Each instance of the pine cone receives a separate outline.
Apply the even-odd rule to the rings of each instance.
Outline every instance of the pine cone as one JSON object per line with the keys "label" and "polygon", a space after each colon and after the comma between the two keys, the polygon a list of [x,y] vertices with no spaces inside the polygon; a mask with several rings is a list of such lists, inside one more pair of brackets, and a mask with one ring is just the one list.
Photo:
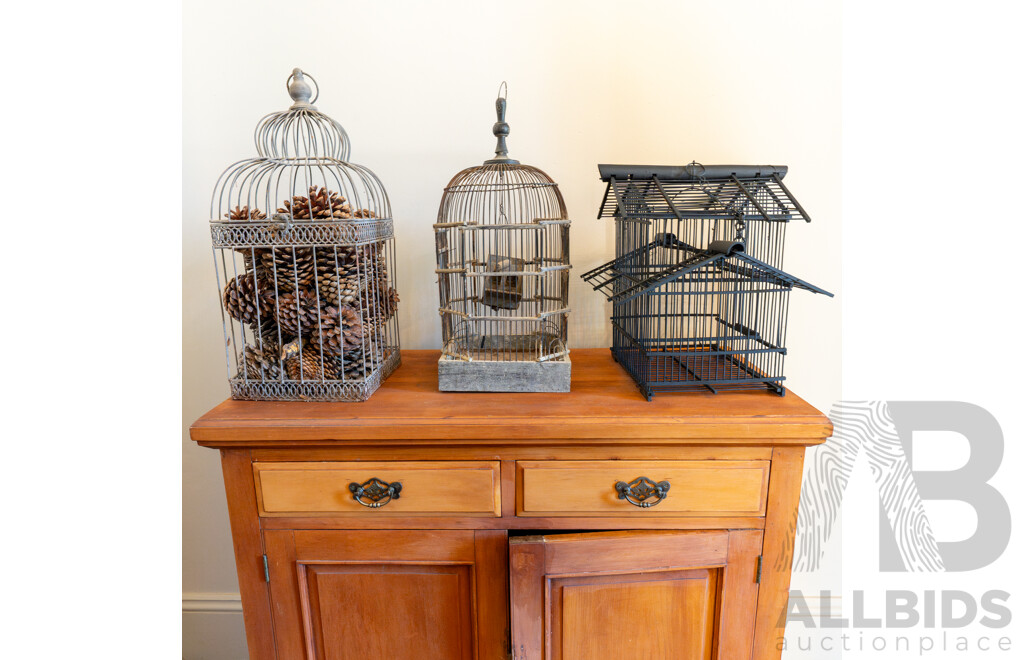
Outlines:
{"label": "pine cone", "polygon": [[362,301],[363,323],[365,330],[372,333],[372,337],[376,338],[378,334],[383,331],[385,325],[392,317],[396,311],[399,300],[398,292],[385,282],[379,282],[376,289],[371,289],[369,293],[365,293]]}
{"label": "pine cone", "polygon": [[322,362],[319,350],[311,344],[304,344],[300,352],[299,347],[299,341],[295,340],[287,345],[284,350],[286,371],[290,379],[307,381],[312,380],[338,380],[338,370],[331,355],[325,353]]}
{"label": "pine cone", "polygon": [[231,317],[254,326],[271,315],[266,305],[265,295],[263,297],[258,289],[257,280],[253,273],[246,273],[231,280],[225,287],[223,297],[224,308]]}
{"label": "pine cone", "polygon": [[374,212],[367,209],[357,209],[352,215],[352,217],[357,218],[365,218],[365,219],[378,217]]}
{"label": "pine cone", "polygon": [[367,351],[365,355],[361,347],[347,351],[341,356],[334,357],[332,361],[339,373],[343,373],[346,380],[362,380],[372,374],[380,365],[383,361],[383,352],[379,350],[373,351]]}
{"label": "pine cone", "polygon": [[370,278],[385,282],[388,280],[388,274],[384,251],[383,243],[378,243],[371,246],[365,246],[361,259],[365,264],[364,268]]}
{"label": "pine cone", "polygon": [[297,283],[299,288],[306,288],[313,282],[316,269],[316,261],[314,257],[314,249],[310,247],[296,248],[288,247],[262,251],[258,255],[260,262],[260,275],[270,280],[276,277],[277,289],[281,291],[294,291]]}
{"label": "pine cone", "polygon": [[[252,221],[262,220],[266,218],[266,214],[262,212],[257,208],[250,209],[247,205],[240,207],[236,205],[236,207],[223,215],[231,221],[253,220]],[[253,254],[255,252],[258,260],[265,249],[239,248],[234,249],[243,255],[246,273],[254,271]]]}
{"label": "pine cone", "polygon": [[360,252],[366,248],[351,246],[338,246],[333,248],[319,248],[317,254],[317,269],[319,273],[332,272],[338,272],[343,274],[355,271],[360,262]]}
{"label": "pine cone", "polygon": [[266,248],[237,247],[233,249],[242,255],[246,273],[253,272],[262,280],[266,280],[266,276],[263,269],[262,260],[265,254],[269,254],[270,250]]}
{"label": "pine cone", "polygon": [[339,303],[350,304],[357,300],[360,280],[360,270],[367,246],[358,247],[352,246],[338,246],[332,251],[324,250],[318,253],[317,263],[318,279],[318,285],[322,301],[328,304],[335,305]]}
{"label": "pine cone", "polygon": [[368,314],[373,317],[384,322],[390,319],[396,311],[400,298],[395,288],[388,286],[387,281],[380,281],[372,297],[368,299],[367,310]]}
{"label": "pine cone", "polygon": [[324,187],[311,186],[308,193],[310,197],[295,196],[290,200],[286,200],[277,212],[290,215],[294,219],[346,219],[352,217],[351,208],[344,197],[335,192],[329,191]]}
{"label": "pine cone", "polygon": [[331,324],[330,320],[318,307],[315,294],[307,289],[301,289],[298,293],[291,291],[282,293],[274,300],[273,291],[265,291],[263,298],[271,313],[275,315],[278,323],[283,331],[291,336],[298,336],[300,332],[304,336],[315,332],[319,324]]}
{"label": "pine cone", "polygon": [[331,305],[337,305],[338,303],[351,304],[357,300],[360,294],[360,286],[358,274],[354,273],[340,276],[335,272],[328,271],[321,274],[318,281],[321,300],[325,303]]}
{"label": "pine cone", "polygon": [[364,328],[359,314],[355,308],[347,305],[341,305],[340,307],[328,306],[319,331],[315,330],[310,333],[310,340],[314,345],[321,346],[325,354],[342,355],[346,350],[361,346],[364,334]]}
{"label": "pine cone", "polygon": [[281,381],[281,350],[276,341],[264,340],[261,345],[249,345],[244,348],[244,356],[239,360],[242,367],[241,376],[251,380],[274,381]]}
{"label": "pine cone", "polygon": [[254,208],[250,211],[248,205],[242,207],[236,206],[235,208],[224,214],[224,217],[233,221],[250,220],[261,220],[266,218],[266,214],[262,213],[258,208]]}
{"label": "pine cone", "polygon": [[286,335],[293,337],[300,335],[309,340],[314,348],[318,349],[322,345],[324,352],[339,356],[344,350],[361,345],[363,338],[363,325],[361,317],[356,308],[349,305],[323,305],[318,307],[315,293],[308,289],[302,289],[298,292],[285,292],[278,296],[275,305],[272,292],[266,293],[263,298],[269,307],[270,313],[274,314],[281,329]]}

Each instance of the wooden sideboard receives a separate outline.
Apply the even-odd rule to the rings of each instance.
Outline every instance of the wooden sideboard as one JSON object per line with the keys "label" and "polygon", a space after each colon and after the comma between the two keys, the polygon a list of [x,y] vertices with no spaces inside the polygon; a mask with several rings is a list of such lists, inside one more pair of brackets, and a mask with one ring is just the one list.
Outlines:
{"label": "wooden sideboard", "polygon": [[435,351],[402,351],[403,364],[366,403],[285,403],[224,401],[191,426],[192,440],[221,452],[250,659],[301,658],[420,660],[599,660],[626,657],[650,660],[777,660],[789,587],[793,540],[805,447],[825,442],[833,430],[827,418],[791,392],[782,397],[766,392],[663,394],[648,403],[606,350],[574,350],[571,394],[438,393]]}

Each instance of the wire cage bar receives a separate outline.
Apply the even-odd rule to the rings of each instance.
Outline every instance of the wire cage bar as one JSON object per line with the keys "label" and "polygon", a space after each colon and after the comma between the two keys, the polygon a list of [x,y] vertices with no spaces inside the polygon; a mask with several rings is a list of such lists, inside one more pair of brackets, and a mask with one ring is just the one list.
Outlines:
{"label": "wire cage bar", "polygon": [[833,294],[782,271],[785,229],[790,220],[811,220],[782,182],[787,168],[774,166],[703,166],[695,163],[682,167],[600,165],[601,178],[608,183],[598,216],[615,219],[616,258],[583,274],[582,278],[612,301],[612,352],[649,400],[658,392],[762,388],[784,395],[788,295],[794,287],[829,296]]}
{"label": "wire cage bar", "polygon": [[509,158],[505,144],[509,126],[504,121],[506,99],[500,96],[496,103],[498,122],[493,129],[498,142],[494,158],[456,174],[445,189],[434,228],[443,348],[439,364],[439,387],[444,391],[569,391],[570,364],[567,337],[570,223],[564,201],[556,183],[545,172]]}
{"label": "wire cage bar", "polygon": [[294,104],[286,111],[265,116],[255,130],[258,157],[237,162],[220,176],[211,199],[211,238],[223,319],[225,352],[232,398],[248,400],[362,401],[368,398],[400,363],[393,225],[390,203],[383,185],[371,170],[347,161],[350,146],[344,128],[312,106],[312,77],[296,68],[286,83]]}

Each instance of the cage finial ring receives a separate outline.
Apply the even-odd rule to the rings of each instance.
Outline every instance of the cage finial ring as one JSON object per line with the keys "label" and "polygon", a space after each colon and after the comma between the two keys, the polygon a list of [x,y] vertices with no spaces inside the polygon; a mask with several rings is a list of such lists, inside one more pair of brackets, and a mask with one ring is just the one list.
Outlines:
{"label": "cage finial ring", "polygon": [[[508,87],[506,81],[501,81],[503,82],[499,85],[498,96],[499,98],[503,98],[507,101],[507,91]],[[505,91],[504,96],[502,96],[502,91],[503,87]]]}
{"label": "cage finial ring", "polygon": [[[312,105],[316,102],[319,96],[319,84],[312,75],[296,67],[286,81],[286,88],[295,103]],[[305,78],[309,79],[315,87],[315,95],[306,83]],[[294,90],[292,85],[293,79],[296,84]]]}
{"label": "cage finial ring", "polygon": [[685,167],[685,171],[692,177],[702,177],[707,169],[703,165],[694,160],[689,164]]}

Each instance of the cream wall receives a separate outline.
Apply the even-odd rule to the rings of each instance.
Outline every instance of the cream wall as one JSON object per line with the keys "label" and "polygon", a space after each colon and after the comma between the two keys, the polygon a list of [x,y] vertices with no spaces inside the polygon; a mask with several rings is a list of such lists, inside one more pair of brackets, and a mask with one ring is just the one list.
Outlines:
{"label": "cream wall", "polygon": [[[500,81],[509,82],[510,155],[547,171],[561,186],[572,220],[571,346],[608,346],[607,303],[575,276],[610,258],[610,223],[594,219],[603,190],[596,163],[684,164],[689,161],[789,165],[787,183],[815,221],[788,231],[787,271],[840,294],[840,20],[838,2],[644,2],[633,6],[622,2],[244,2],[186,0],[183,19],[183,566],[184,658],[245,658],[226,508],[217,452],[196,447],[186,437],[189,423],[228,395],[216,288],[207,227],[210,194],[218,176],[231,162],[254,155],[252,131],[261,115],[288,107],[285,79],[295,65],[313,74],[323,89],[317,106],[340,122],[352,138],[352,160],[374,169],[389,190],[395,219],[398,257],[399,320],[404,348],[437,348],[440,337],[430,229],[443,186],[461,168],[480,163],[493,152],[493,103]],[[824,411],[840,394],[840,302],[798,291],[792,295],[787,373],[791,387]]]}

